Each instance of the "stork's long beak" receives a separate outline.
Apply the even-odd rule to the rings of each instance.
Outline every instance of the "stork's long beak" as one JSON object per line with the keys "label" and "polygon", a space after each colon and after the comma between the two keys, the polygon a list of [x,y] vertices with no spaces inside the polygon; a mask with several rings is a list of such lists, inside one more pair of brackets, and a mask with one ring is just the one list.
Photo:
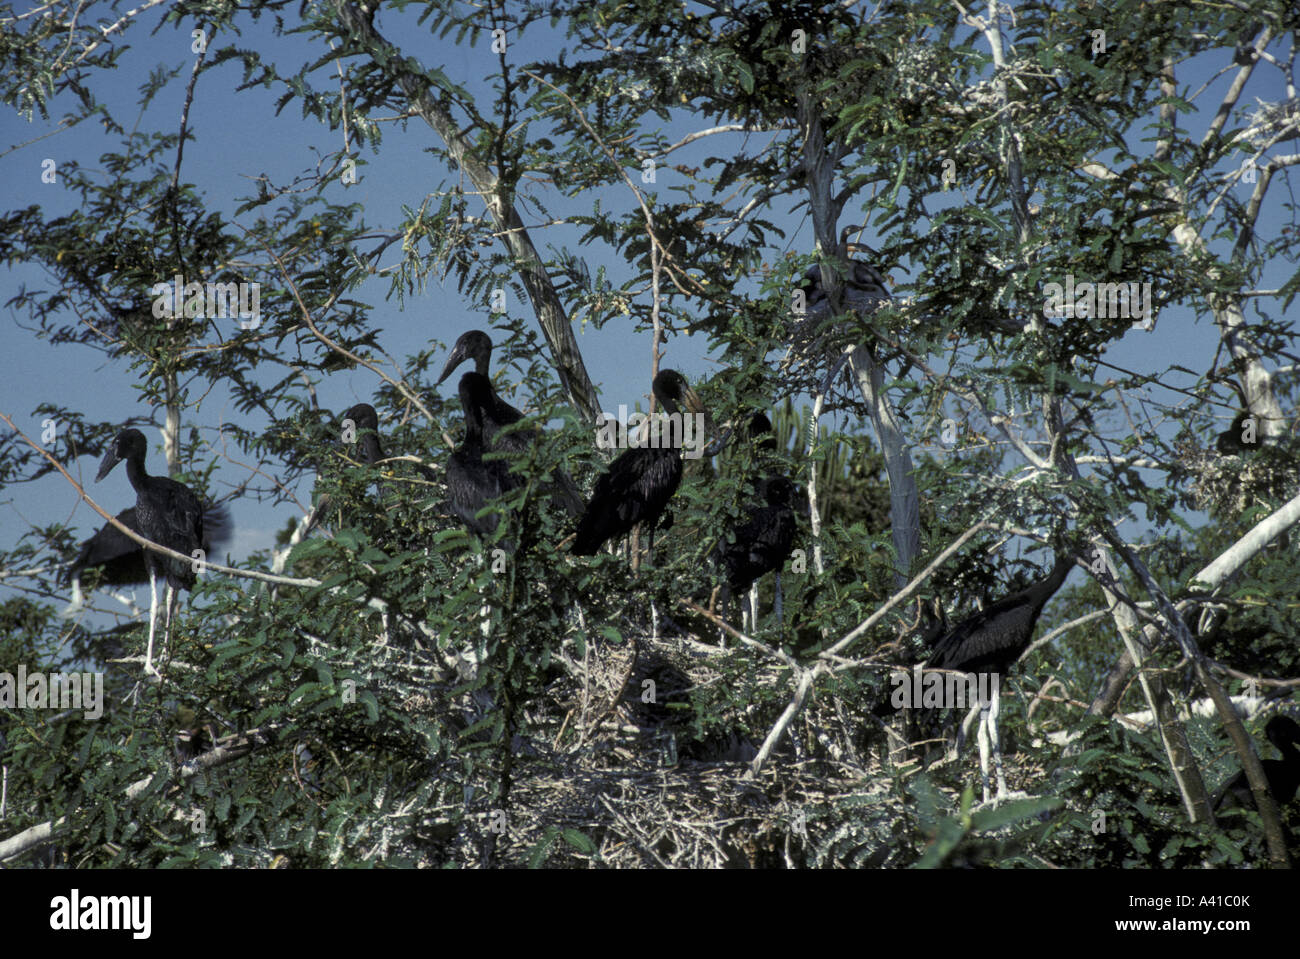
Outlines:
{"label": "stork's long beak", "polygon": [[681,398],[684,408],[693,414],[699,414],[703,416],[706,436],[715,435],[715,427],[710,413],[696,392],[688,384],[684,384]]}
{"label": "stork's long beak", "polygon": [[116,450],[116,443],[113,443],[103,457],[97,474],[95,478],[96,483],[100,481],[110,473],[120,460]]}
{"label": "stork's long beak", "polygon": [[680,398],[681,405],[689,414],[702,416],[703,424],[703,430],[692,458],[697,458],[701,455],[715,455],[707,453],[705,448],[708,438],[715,434],[715,427],[710,413],[696,392],[687,384],[683,383]]}
{"label": "stork's long beak", "polygon": [[698,395],[689,384],[682,383],[681,400],[682,404],[689,412],[696,413],[706,413],[703,403]]}
{"label": "stork's long beak", "polygon": [[442,372],[435,385],[439,385],[449,377],[459,364],[470,357],[469,351],[463,342],[458,341],[449,356]]}

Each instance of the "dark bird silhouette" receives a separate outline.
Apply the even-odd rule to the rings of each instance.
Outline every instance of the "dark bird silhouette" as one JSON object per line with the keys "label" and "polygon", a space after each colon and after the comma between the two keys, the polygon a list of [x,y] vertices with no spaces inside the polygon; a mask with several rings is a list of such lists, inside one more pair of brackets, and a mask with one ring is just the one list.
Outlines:
{"label": "dark bird silhouette", "polygon": [[[860,259],[851,259],[848,274],[843,278],[842,301],[845,308],[869,312],[892,299],[883,275],[870,264]],[[820,265],[814,264],[805,273],[801,288],[805,295],[805,309],[809,315],[819,318],[830,311],[830,304],[823,280]]]}
{"label": "dark bird silhouette", "polygon": [[735,530],[734,540],[722,546],[720,552],[728,584],[735,593],[743,593],[765,573],[780,569],[793,547],[795,528],[795,516],[793,508],[794,485],[783,477],[767,477],[758,483],[758,501],[764,505],[752,507],[748,521]]}
{"label": "dark bird silhouette", "polygon": [[[1270,792],[1279,806],[1289,803],[1300,789],[1300,734],[1300,724],[1288,716],[1278,715],[1269,720],[1265,728],[1265,735],[1281,753],[1283,759],[1269,759],[1262,762]],[[1214,810],[1237,807],[1251,809],[1256,808],[1252,791],[1244,770],[1236,773],[1223,787],[1214,801]]]}
{"label": "dark bird silhouette", "polygon": [[373,406],[365,403],[359,403],[346,410],[341,416],[345,429],[349,420],[353,425],[356,437],[357,459],[363,463],[371,465],[384,458],[378,435],[378,416]]}
{"label": "dark bird silhouette", "polygon": [[[780,619],[780,570],[793,548],[796,526],[794,508],[795,486],[781,475],[768,475],[758,481],[756,502],[751,503],[744,520],[718,547],[717,555],[723,567],[726,588],[723,599],[724,606],[728,604],[731,595],[741,596],[752,625],[757,612],[751,597],[749,603],[743,598],[757,580],[769,572],[776,572],[775,608]],[[773,456],[777,450],[769,418],[760,411],[750,417],[744,432],[761,456]]]}
{"label": "dark bird silhouette", "polygon": [[[592,496],[579,522],[571,552],[577,555],[594,555],[607,540],[628,534],[638,523],[646,523],[653,529],[663,515],[669,501],[680,485],[683,472],[681,450],[683,431],[669,428],[660,432],[660,445],[632,447],[615,459],[596,481]],[[699,414],[704,415],[704,405],[682,375],[674,370],[662,370],[651,385],[655,396],[670,414]],[[663,443],[666,432],[668,443]]]}
{"label": "dark bird silhouette", "polygon": [[[356,439],[356,459],[367,465],[373,465],[387,458],[381,445],[378,429],[378,414],[371,404],[361,403],[355,405],[344,412],[341,419],[345,427],[351,421]],[[437,481],[435,472],[423,464],[413,463],[415,468],[426,481]]]}
{"label": "dark bird silhouette", "polygon": [[997,795],[1000,800],[1006,793],[997,727],[1000,681],[1030,645],[1035,626],[1046,603],[1063,584],[1074,564],[1073,554],[1059,545],[1055,565],[1045,578],[1016,593],[999,600],[961,621],[937,639],[923,668],[951,670],[963,673],[990,674],[998,678],[992,685],[991,702],[981,702],[979,737],[981,768],[985,803],[989,798],[988,764],[991,744],[997,782]]}
{"label": "dark bird silhouette", "polygon": [[[505,432],[506,428],[523,420],[525,414],[502,399],[490,382],[488,370],[493,345],[489,336],[481,330],[469,330],[458,338],[436,384],[440,384],[464,361],[473,359],[475,371],[487,384],[487,394],[479,399],[484,444],[487,450],[515,455],[526,454],[539,440],[543,431],[538,426],[526,426]],[[556,470],[553,482],[541,483],[540,488],[545,496],[572,516],[580,516],[583,510],[583,499],[571,477],[562,470]]]}
{"label": "dark bird silhouette", "polygon": [[[464,361],[472,359],[477,373],[485,378],[489,378],[489,367],[493,344],[488,334],[481,330],[468,330],[458,338],[435,385],[440,385]],[[493,394],[497,401],[495,411],[502,419],[501,425],[517,422],[525,417],[523,413],[499,398],[493,388]],[[489,424],[485,423],[485,430],[490,428]]]}
{"label": "dark bird silhouette", "polygon": [[1221,454],[1231,455],[1258,450],[1260,443],[1256,422],[1248,410],[1238,411],[1229,429],[1219,434],[1216,439],[1216,448]]}
{"label": "dark bird silhouette", "polygon": [[[136,493],[135,515],[140,533],[148,540],[188,556],[204,547],[204,507],[199,497],[186,486],[167,477],[151,476],[146,472],[144,461],[147,445],[144,435],[136,429],[127,429],[118,434],[106,452],[96,477],[96,483],[108,475],[120,461],[126,460],[128,478]],[[181,589],[192,589],[197,578],[193,563],[145,550],[145,561],[151,588],[150,629],[144,672],[158,674],[152,664],[158,601],[158,578],[166,580],[166,612],[163,643],[167,642],[176,594]]]}
{"label": "dark bird silhouette", "polygon": [[492,386],[485,376],[476,372],[466,372],[459,382],[459,392],[465,419],[465,435],[460,446],[449,457],[447,468],[447,485],[451,512],[462,520],[470,531],[481,537],[494,533],[499,523],[498,513],[479,515],[490,501],[522,485],[522,478],[509,472],[509,464],[501,459],[485,460],[484,409],[492,403]]}
{"label": "dark bird silhouette", "polygon": [[[74,606],[81,606],[77,599],[80,595],[80,579],[83,572],[97,569],[99,584],[116,586],[137,585],[148,581],[149,577],[144,555],[145,550],[110,523],[106,523],[99,531],[82,543],[79,551],[68,571],[68,576],[73,585]],[[117,514],[116,518],[133,531],[140,533],[135,507],[130,507]]]}
{"label": "dark bird silhouette", "polygon": [[[62,612],[66,616],[76,613],[83,605],[82,581],[84,574],[91,573],[95,586],[132,586],[150,582],[145,556],[146,550],[117,529],[112,523],[106,523],[99,531],[82,543],[77,556],[68,568],[66,575],[72,590],[71,604]],[[220,505],[204,503],[204,541],[202,547],[206,555],[221,549],[228,541],[232,526],[228,512]],[[134,506],[117,513],[116,519],[132,530],[142,535]]]}

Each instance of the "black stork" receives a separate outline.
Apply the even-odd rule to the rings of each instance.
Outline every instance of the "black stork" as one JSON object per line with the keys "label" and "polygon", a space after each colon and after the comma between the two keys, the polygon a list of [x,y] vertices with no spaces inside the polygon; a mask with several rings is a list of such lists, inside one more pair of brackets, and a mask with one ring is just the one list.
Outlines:
{"label": "black stork", "polygon": [[[470,330],[459,336],[435,385],[441,384],[464,361],[472,359],[475,365],[475,372],[487,382],[487,393],[479,397],[483,438],[486,450],[516,455],[528,452],[541,436],[541,427],[523,428],[502,432],[505,428],[524,420],[524,414],[502,399],[491,384],[488,371],[493,344],[488,334],[481,330]],[[563,470],[556,470],[553,483],[542,484],[541,488],[548,498],[572,516],[580,516],[583,510],[583,500],[573,480]]]}
{"label": "black stork", "polygon": [[[1279,715],[1269,720],[1265,728],[1265,734],[1282,755],[1280,760],[1271,759],[1262,761],[1270,792],[1280,807],[1293,799],[1300,788],[1300,735],[1300,725],[1289,716]],[[1239,771],[1223,787],[1214,801],[1214,810],[1237,807],[1251,809],[1255,808],[1254,796],[1244,771]]]}
{"label": "black stork", "polygon": [[[683,473],[681,449],[684,430],[670,428],[659,433],[661,443],[655,446],[637,446],[627,450],[614,460],[596,481],[592,496],[579,522],[572,548],[574,555],[594,555],[607,540],[627,534],[640,522],[653,528],[663,515],[669,501],[680,485]],[[682,375],[673,369],[660,371],[653,381],[652,389],[659,402],[684,425],[684,417],[688,413],[707,418],[701,400]],[[668,443],[662,442],[666,431]]]}
{"label": "black stork", "polygon": [[1028,648],[1037,622],[1046,603],[1063,584],[1075,562],[1072,552],[1058,544],[1055,564],[1046,577],[1020,591],[990,604],[984,609],[961,621],[937,639],[923,668],[950,670],[963,673],[990,674],[992,694],[988,701],[982,701],[978,738],[984,801],[989,801],[988,767],[990,744],[996,771],[998,800],[1005,798],[1006,791],[997,726],[1000,697],[1000,681]]}
{"label": "black stork", "polygon": [[[68,568],[66,575],[72,590],[71,602],[61,615],[68,616],[75,614],[84,604],[82,585],[83,574],[93,572],[95,586],[135,586],[150,582],[145,557],[146,550],[117,529],[112,523],[107,524],[82,543],[77,556]],[[204,507],[204,541],[202,547],[206,555],[222,548],[228,540],[230,531],[230,516],[221,505],[206,503]],[[142,535],[134,506],[117,513],[117,520],[130,529]]]}
{"label": "black stork", "polygon": [[[759,506],[752,507],[746,522],[734,531],[734,540],[721,546],[720,551],[729,591],[734,595],[745,597],[753,584],[766,573],[775,571],[777,575],[792,551],[796,530],[796,521],[793,505],[795,489],[791,481],[783,477],[773,476],[760,480],[758,486]],[[757,609],[750,608],[751,623],[756,619]]]}
{"label": "black stork", "polygon": [[[350,422],[352,435],[356,437],[356,455],[358,460],[365,465],[373,465],[387,458],[380,442],[378,428],[379,424],[377,412],[374,407],[366,403],[358,403],[342,413],[341,422],[346,432]],[[436,475],[433,470],[420,463],[415,463],[415,468],[425,480],[436,481]]]}
{"label": "black stork", "polygon": [[492,404],[492,387],[486,376],[473,371],[464,373],[459,383],[459,392],[465,420],[465,435],[460,446],[449,457],[446,474],[450,509],[472,532],[481,537],[490,536],[498,527],[499,517],[496,513],[479,516],[490,501],[522,485],[522,478],[510,473],[508,463],[501,459],[484,460],[484,454],[491,451],[485,446],[485,410]]}
{"label": "black stork", "polygon": [[[776,609],[780,618],[780,570],[793,549],[796,527],[794,508],[795,487],[786,477],[768,474],[757,482],[757,501],[751,505],[744,520],[718,548],[718,557],[723,567],[728,593],[744,597],[756,581],[767,572],[777,572]],[[758,412],[751,416],[745,430],[748,440],[756,441],[759,454],[775,455],[776,445],[770,421],[764,413]],[[748,604],[751,624],[757,617],[754,598],[750,597]],[[724,597],[725,606],[730,597]]]}
{"label": "black stork", "polygon": [[[204,547],[204,507],[199,497],[185,485],[166,477],[148,475],[144,465],[147,443],[144,435],[137,429],[126,429],[117,435],[106,452],[96,477],[96,482],[103,480],[119,462],[126,460],[128,478],[137,495],[135,516],[141,535],[152,542],[188,556]],[[145,550],[145,560],[151,591],[151,605],[148,643],[144,672],[159,675],[152,665],[158,597],[157,582],[160,576],[166,579],[166,608],[163,644],[167,642],[176,594],[180,589],[192,589],[197,578],[193,563]]]}
{"label": "black stork", "polygon": [[[887,287],[887,280],[876,268],[866,261],[857,258],[849,260],[850,268],[842,287],[842,301],[845,308],[870,312],[893,298]],[[816,264],[806,269],[801,287],[804,293],[806,312],[814,318],[820,318],[829,312],[830,304],[823,280],[820,265]]]}
{"label": "black stork", "polygon": [[346,432],[349,422],[356,437],[357,459],[367,465],[372,465],[385,457],[378,436],[378,416],[374,407],[366,403],[358,403],[342,413],[341,420]]}
{"label": "black stork", "polygon": [[1216,448],[1222,455],[1236,455],[1257,450],[1261,445],[1256,423],[1248,409],[1238,412],[1228,430],[1218,434],[1216,438]]}

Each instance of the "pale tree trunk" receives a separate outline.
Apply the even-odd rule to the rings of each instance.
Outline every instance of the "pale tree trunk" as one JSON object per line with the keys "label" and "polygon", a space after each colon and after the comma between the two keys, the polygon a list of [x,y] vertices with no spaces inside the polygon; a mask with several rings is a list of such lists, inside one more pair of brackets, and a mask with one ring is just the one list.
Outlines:
{"label": "pale tree trunk", "polygon": [[164,386],[166,407],[165,412],[165,422],[162,434],[168,475],[173,476],[180,472],[180,444],[181,412],[178,381],[178,376],[174,370],[170,370],[164,374]]}
{"label": "pale tree trunk", "polygon": [[[849,356],[850,365],[876,434],[885,462],[890,489],[892,537],[896,553],[896,582],[900,587],[906,584],[909,571],[920,553],[919,499],[908,446],[885,390],[883,370],[873,355],[870,343],[853,346]],[[843,147],[827,145],[817,102],[807,91],[798,94],[799,123],[804,137],[803,166],[818,249],[821,254],[821,279],[833,314],[843,310],[843,284],[841,273],[848,274],[847,249],[838,241],[837,222],[842,206],[834,197],[835,168],[843,155]]]}
{"label": "pale tree trunk", "polygon": [[404,70],[400,66],[404,59],[399,50],[376,31],[368,15],[355,3],[334,0],[340,19],[368,51],[382,50],[386,56],[384,71],[395,77],[410,106],[443,140],[450,154],[481,194],[497,231],[512,256],[551,353],[552,362],[570,402],[585,421],[595,424],[599,403],[585,366],[566,310],[515,206],[510,203],[499,176],[475,154],[471,141],[462,134],[450,112],[431,95],[428,80]]}

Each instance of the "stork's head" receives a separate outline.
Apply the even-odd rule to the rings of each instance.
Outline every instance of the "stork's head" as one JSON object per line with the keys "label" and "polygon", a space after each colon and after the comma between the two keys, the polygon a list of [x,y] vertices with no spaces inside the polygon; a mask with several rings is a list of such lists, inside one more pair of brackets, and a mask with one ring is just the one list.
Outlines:
{"label": "stork's head", "polygon": [[469,330],[460,336],[454,345],[437,383],[441,384],[461,363],[468,359],[474,359],[476,373],[487,376],[492,347],[492,343],[488,334],[480,330]]}
{"label": "stork's head", "polygon": [[145,436],[139,430],[133,428],[124,430],[117,435],[107,450],[101,462],[95,481],[98,482],[108,475],[120,461],[137,459],[142,462],[147,450],[147,442]]}

